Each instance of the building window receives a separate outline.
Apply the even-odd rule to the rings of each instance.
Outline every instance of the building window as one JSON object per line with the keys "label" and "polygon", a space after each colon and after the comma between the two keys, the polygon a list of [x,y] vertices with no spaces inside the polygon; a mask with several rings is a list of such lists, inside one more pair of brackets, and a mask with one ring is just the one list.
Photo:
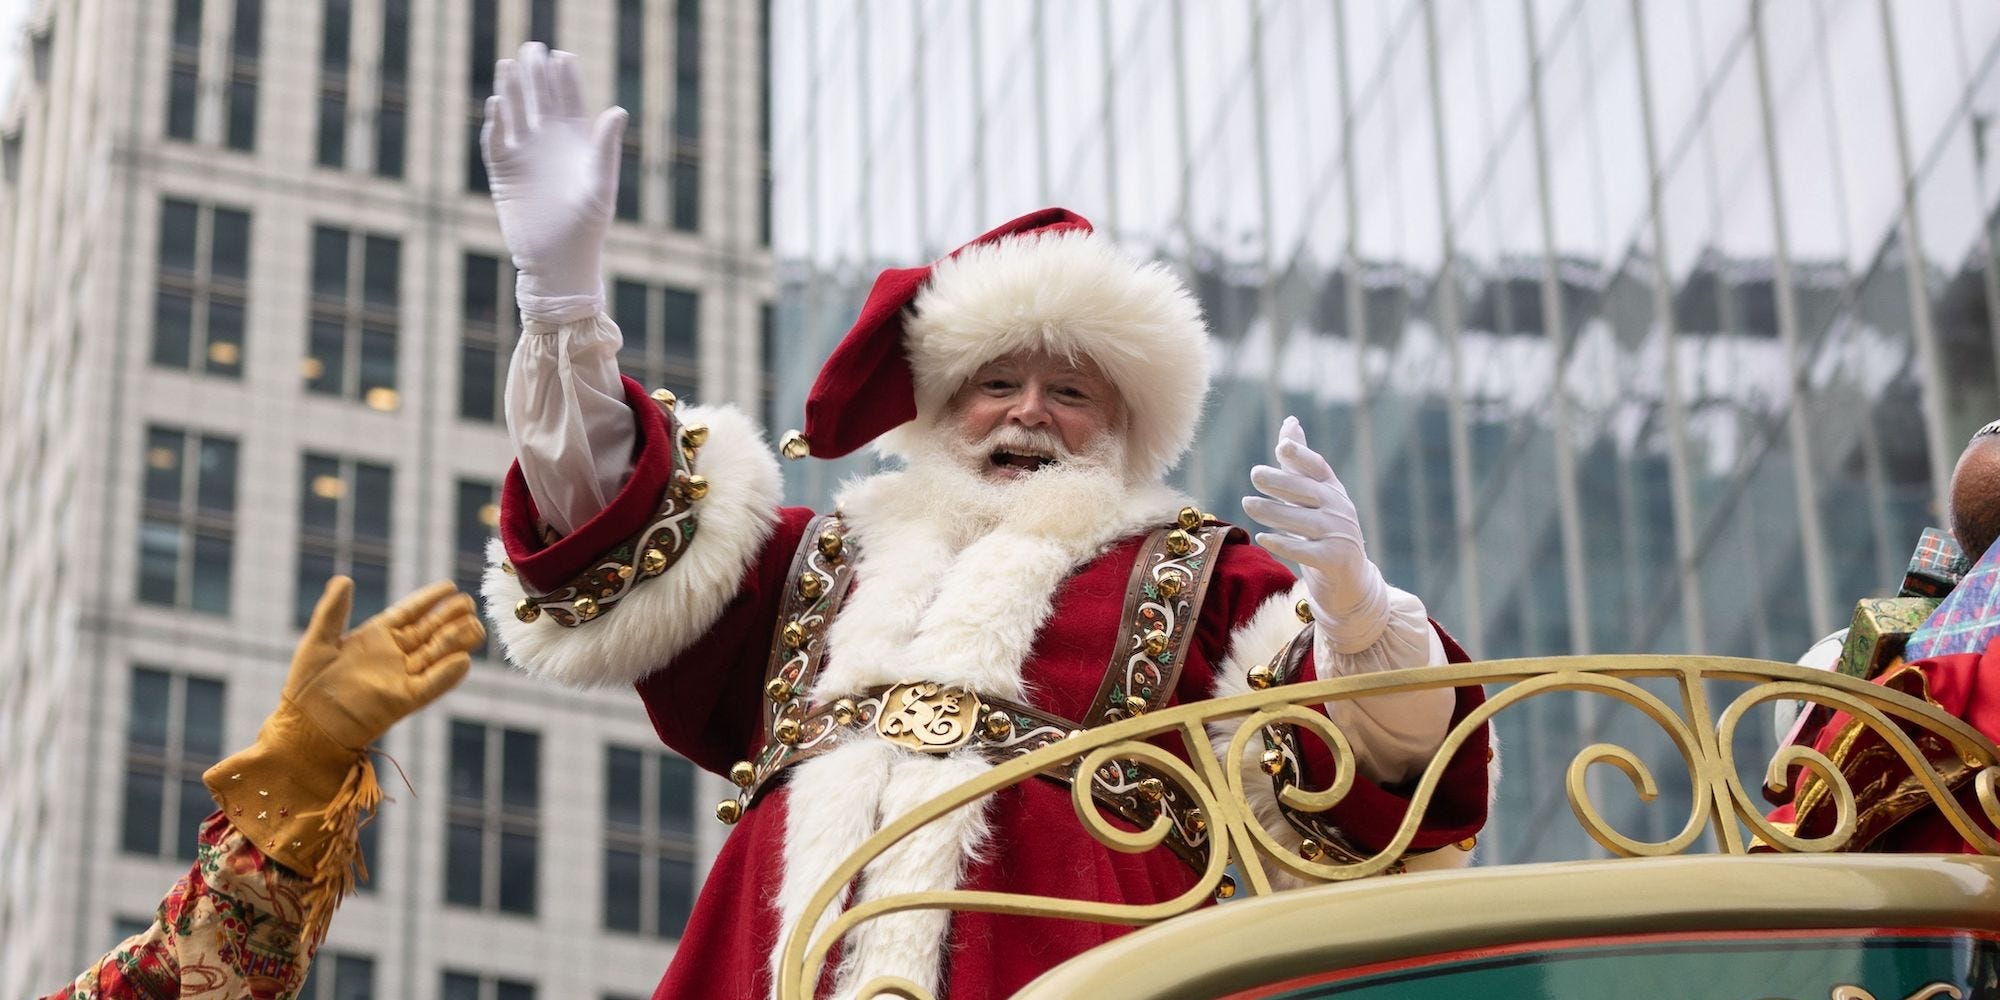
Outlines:
{"label": "building window", "polygon": [[[454,578],[462,592],[480,594],[485,565],[485,548],[497,529],[499,514],[496,488],[491,482],[461,479],[456,482],[456,507],[454,561]],[[484,640],[474,652],[474,656],[485,656],[488,647]]]}
{"label": "building window", "polygon": [[776,348],[777,329],[776,308],[773,303],[766,302],[759,306],[759,339],[760,353],[758,361],[762,388],[761,396],[762,414],[766,427],[777,427],[783,424],[777,413],[777,396],[778,378],[775,370],[777,357]]}
{"label": "building window", "polygon": [[529,40],[540,42],[552,49],[557,48],[556,21],[557,0],[530,0],[529,6],[530,18]]}
{"label": "building window", "polygon": [[127,750],[121,845],[126,853],[194,860],[201,823],[215,808],[201,776],[222,754],[225,686],[223,682],[137,665],[132,672],[127,731]]}
{"label": "building window", "polygon": [[759,16],[760,97],[759,120],[759,237],[761,245],[770,246],[772,234],[772,197],[773,187],[771,158],[774,125],[773,104],[772,0],[761,0]]}
{"label": "building window", "polygon": [[244,211],[169,198],[162,201],[152,359],[159,366],[200,370],[208,374],[239,377],[242,373],[250,230],[250,216]]}
{"label": "building window", "polygon": [[226,86],[225,141],[229,148],[247,151],[254,148],[257,110],[258,68],[261,52],[262,20],[262,0],[236,0],[232,29],[229,72]]}
{"label": "building window", "polygon": [[196,135],[199,88],[199,63],[203,8],[203,0],[176,0],[170,51],[166,133],[171,138],[192,141]]}
{"label": "building window", "polygon": [[605,827],[603,920],[606,928],[665,938],[677,938],[685,926],[694,898],[694,769],[689,762],[672,754],[607,745],[605,779]]}
{"label": "building window", "polygon": [[448,970],[443,973],[442,1000],[535,1000],[536,993],[534,984],[501,978],[482,977],[469,973]]}
{"label": "building window", "polygon": [[338,168],[345,164],[347,112],[352,15],[351,0],[325,0],[322,24],[317,161],[322,166]]}
{"label": "building window", "polygon": [[314,959],[297,1000],[372,1000],[375,996],[375,964],[372,958],[355,954],[323,950]]}
{"label": "building window", "polygon": [[699,296],[694,292],[670,287],[654,286],[622,278],[613,282],[613,317],[624,333],[618,361],[626,373],[648,388],[666,387],[682,397],[693,397],[699,382],[699,355],[698,342]]}
{"label": "building window", "polygon": [[620,181],[616,206],[616,218],[624,220],[638,220],[642,218],[643,197],[646,180],[643,173],[643,135],[645,62],[645,0],[619,0],[617,12],[618,24],[616,71],[616,101],[628,111],[630,123],[623,136],[620,165]]}
{"label": "building window", "polygon": [[459,412],[464,419],[492,422],[499,419],[506,374],[506,360],[512,353],[519,328],[514,299],[515,276],[511,263],[501,257],[469,252],[464,255],[462,265],[462,321]]}
{"label": "building window", "polygon": [[381,83],[376,119],[375,173],[381,177],[398,178],[404,175],[405,149],[408,109],[409,0],[384,0],[380,68]]}
{"label": "building window", "polygon": [[536,733],[455,719],[450,728],[450,781],[445,868],[445,898],[448,903],[532,916],[536,910],[539,811],[539,737]]}
{"label": "building window", "polygon": [[467,136],[466,187],[469,192],[484,192],[488,190],[488,181],[481,153],[479,137],[483,122],[485,101],[494,93],[494,73],[498,39],[498,0],[472,0],[472,23],[469,35],[469,60],[470,80]]}
{"label": "building window", "polygon": [[700,227],[700,185],[701,89],[700,84],[701,0],[677,0],[675,11],[675,90],[672,126],[672,151],[669,172],[671,224],[676,229],[695,233]]}
{"label": "building window", "polygon": [[300,548],[296,582],[294,626],[305,627],[328,578],[343,573],[354,580],[352,621],[360,621],[386,607],[389,576],[393,475],[390,467],[307,452],[302,461]]}
{"label": "building window", "polygon": [[144,919],[123,915],[114,917],[112,931],[114,943],[122,943],[135,935],[143,933],[151,929],[154,922],[151,918]]}
{"label": "building window", "polygon": [[230,604],[238,450],[235,439],[192,433],[173,427],[148,426],[140,524],[138,597],[143,602],[227,615]]}
{"label": "building window", "polygon": [[307,351],[302,372],[308,391],[359,400],[372,409],[387,412],[397,410],[400,400],[396,390],[400,241],[385,235],[355,233],[335,227],[316,226],[313,235],[312,292]]}

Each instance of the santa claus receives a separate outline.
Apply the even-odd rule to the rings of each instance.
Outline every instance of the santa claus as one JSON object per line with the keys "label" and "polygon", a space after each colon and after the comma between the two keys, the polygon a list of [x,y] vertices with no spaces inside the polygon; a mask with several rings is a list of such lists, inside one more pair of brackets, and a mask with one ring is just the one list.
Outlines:
{"label": "santa claus", "polygon": [[[656,996],[767,996],[780,943],[834,866],[888,821],[1010,756],[1106,721],[1270,682],[1360,674],[1464,659],[1414,596],[1388,586],[1366,554],[1353,504],[1293,419],[1280,429],[1275,465],[1255,467],[1245,511],[1270,529],[1256,540],[1200,512],[1162,479],[1194,440],[1213,349],[1197,303],[1167,267],[1126,258],[1076,214],[1051,208],[1003,225],[935,264],[885,271],[808,397],[804,436],[786,441],[787,454],[837,457],[872,444],[894,467],[846,484],[829,514],[782,504],[778,464],[756,424],[730,406],[693,406],[619,376],[619,331],[604,312],[598,259],[614,201],[623,110],[587,113],[574,58],[531,45],[499,65],[483,138],[495,208],[518,271],[522,330],[504,405],[519,460],[508,474],[486,591],[503,650],[520,669],[565,685],[634,685],[664,744],[743,789],[717,813],[733,825]],[[1147,797],[1093,775],[1098,800],[1135,822],[1162,808],[1175,820],[1167,849],[1131,855],[1100,846],[1076,821],[1063,777],[1033,780],[920,829],[864,871],[845,902],[961,887],[1150,904],[1187,891],[1205,847],[1199,817],[1156,782]],[[867,921],[842,940],[820,991],[845,997],[876,976],[902,976],[942,997],[999,997],[1123,928],[989,914],[918,911]],[[1407,805],[1396,789],[1421,771],[1452,722],[1478,703],[1479,691],[1427,690],[1330,705],[1365,778],[1332,812],[1294,825],[1270,799],[1261,811],[1302,852],[1366,857],[1387,844]],[[1455,759],[1411,852],[1450,864],[1485,817],[1484,736]],[[1326,769],[1326,758],[1304,751],[1296,767]]]}

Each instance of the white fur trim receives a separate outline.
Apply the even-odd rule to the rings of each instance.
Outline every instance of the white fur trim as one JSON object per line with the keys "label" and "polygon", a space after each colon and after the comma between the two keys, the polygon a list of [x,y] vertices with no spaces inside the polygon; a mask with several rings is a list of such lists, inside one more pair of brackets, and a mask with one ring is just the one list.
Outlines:
{"label": "white fur trim", "polygon": [[951,396],[979,367],[998,357],[1024,349],[1089,356],[1120,391],[1130,417],[1130,467],[1136,479],[1155,480],[1174,464],[1190,445],[1209,382],[1208,333],[1197,300],[1164,264],[1127,258],[1102,236],[1076,231],[1008,238],[968,249],[936,265],[912,305],[914,316],[905,324],[905,339],[915,375],[918,420],[884,436],[882,447],[893,454],[910,454],[908,436],[929,425]]}
{"label": "white fur trim", "polygon": [[[957,887],[967,867],[985,848],[990,831],[987,815],[991,800],[979,800],[929,822],[885,851],[864,873],[856,898],[860,902],[924,892],[948,891]],[[843,956],[834,991],[835,1000],[851,1000],[866,983],[882,975],[907,978],[934,996],[943,994],[941,957],[946,953],[951,912],[940,908],[893,913],[861,924],[843,941]],[[880,805],[885,825],[931,799],[980,776],[992,766],[975,753],[938,758],[899,751]]]}
{"label": "white fur trim", "polygon": [[[896,748],[885,741],[863,739],[791,767],[786,796],[786,832],[782,879],[772,904],[777,913],[781,944],[770,957],[771,981],[775,992],[785,936],[801,922],[807,904],[839,865],[879,828],[882,796]],[[818,934],[846,906],[848,890],[822,914],[813,933]],[[837,804],[838,808],[812,808],[816,800]]]}
{"label": "white fur trim", "polygon": [[[1305,594],[1302,582],[1286,593],[1271,596],[1231,635],[1229,653],[1215,674],[1213,694],[1217,699],[1252,692],[1248,679],[1250,669],[1274,660],[1298,634],[1301,628],[1294,607]],[[1242,774],[1246,801],[1259,824],[1286,850],[1295,853],[1306,837],[1284,819],[1271,778],[1261,768],[1262,740],[1254,737],[1246,741],[1237,764]],[[1409,870],[1433,870],[1463,867],[1470,862],[1471,853],[1452,846],[1408,859]],[[1242,723],[1241,719],[1209,724],[1212,750],[1222,760]],[[1267,866],[1266,870],[1275,888],[1298,888],[1308,883],[1280,867]]]}
{"label": "white fur trim", "polygon": [[[922,678],[964,685],[986,695],[1026,701],[1023,668],[1060,585],[1077,568],[1120,540],[1171,520],[1188,499],[1160,485],[1132,486],[1107,471],[1041,474],[998,491],[973,475],[926,468],[877,474],[845,487],[838,502],[859,553],[854,590],[828,634],[828,655],[812,696],[819,703],[878,684]],[[973,754],[941,759],[915,755],[865,737],[794,768],[788,786],[786,867],[774,901],[782,929],[797,925],[810,898],[843,860],[870,835],[908,810],[981,773],[989,765]],[[866,868],[860,883],[860,899],[954,888],[988,834],[982,802],[929,823]],[[877,975],[900,975],[936,991],[950,914],[943,911],[915,911],[867,921],[844,940],[836,996],[845,997]]]}
{"label": "white fur trim", "polygon": [[709,494],[697,504],[697,532],[686,553],[665,575],[635,587],[608,615],[575,628],[563,628],[545,616],[524,624],[512,610],[526,593],[517,577],[500,569],[507,556],[498,538],[489,542],[484,591],[488,619],[507,659],[527,673],[575,687],[609,687],[636,682],[691,645],[713,626],[774,530],[782,485],[777,463],[755,423],[732,406],[687,407],[679,414],[685,421],[707,423],[711,435],[698,454],[694,468],[710,482]]}

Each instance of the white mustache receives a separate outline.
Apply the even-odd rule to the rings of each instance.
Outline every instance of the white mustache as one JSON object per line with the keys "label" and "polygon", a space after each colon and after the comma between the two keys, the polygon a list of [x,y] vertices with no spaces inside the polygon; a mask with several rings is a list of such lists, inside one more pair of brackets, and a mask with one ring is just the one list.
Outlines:
{"label": "white mustache", "polygon": [[1074,461],[1077,457],[1063,443],[1060,437],[1052,431],[1027,428],[1009,424],[998,426],[977,444],[977,450],[983,455],[989,455],[998,450],[1025,451],[1049,456],[1060,462]]}

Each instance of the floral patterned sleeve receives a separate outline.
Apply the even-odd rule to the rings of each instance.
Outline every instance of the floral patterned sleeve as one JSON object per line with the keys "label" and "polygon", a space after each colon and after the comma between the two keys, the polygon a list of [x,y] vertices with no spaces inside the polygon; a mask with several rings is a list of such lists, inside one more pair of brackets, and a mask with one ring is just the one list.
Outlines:
{"label": "floral patterned sleeve", "polygon": [[300,990],[314,950],[303,931],[305,914],[302,898],[310,882],[269,860],[218,811],[202,824],[197,861],[162,901],[152,926],[122,942],[68,986],[44,1000],[240,1000],[289,1000]]}

